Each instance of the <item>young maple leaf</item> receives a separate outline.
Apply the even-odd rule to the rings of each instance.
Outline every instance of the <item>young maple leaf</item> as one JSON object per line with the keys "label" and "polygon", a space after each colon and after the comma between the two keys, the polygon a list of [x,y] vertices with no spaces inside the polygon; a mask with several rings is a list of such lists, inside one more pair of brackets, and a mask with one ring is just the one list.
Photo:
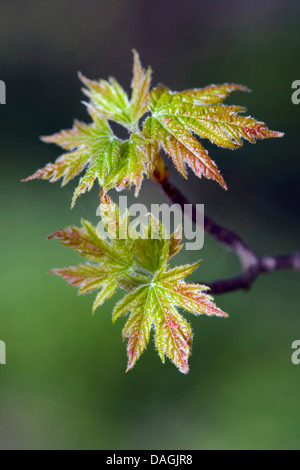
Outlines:
{"label": "young maple leaf", "polygon": [[150,214],[148,226],[144,228],[143,236],[134,239],[134,250],[138,265],[151,274],[148,282],[131,290],[116,306],[113,312],[113,323],[118,318],[130,313],[122,332],[123,339],[128,338],[127,349],[128,358],[127,371],[131,369],[149,343],[151,329],[154,325],[155,333],[155,345],[163,364],[166,356],[176,365],[181,372],[185,373],[189,372],[188,361],[189,355],[191,354],[192,332],[190,325],[178,312],[176,307],[181,307],[190,313],[212,315],[227,317],[227,314],[215,306],[211,297],[204,292],[208,287],[197,284],[188,284],[184,282],[184,278],[190,275],[198,266],[200,262],[189,265],[181,266],[168,270],[168,262],[171,256],[179,250],[179,233],[167,239],[164,227]]}
{"label": "young maple leaf", "polygon": [[[70,285],[79,287],[79,294],[83,294],[95,290],[99,290],[93,305],[93,311],[107,299],[113,295],[118,286],[118,281],[124,275],[129,274],[133,271],[134,261],[133,243],[128,237],[122,240],[116,239],[112,239],[111,243],[107,242],[104,236],[89,222],[82,220],[82,228],[74,227],[59,230],[50,235],[47,239],[57,239],[64,245],[69,247],[88,260],[98,264],[85,264],[58,269],[52,269],[50,272],[58,275],[64,278]],[[119,218],[113,228],[113,220],[117,221],[118,213],[113,214],[113,210],[102,212],[102,220],[107,231],[111,235],[115,229],[117,235],[119,232]],[[127,213],[121,221],[121,226],[128,223],[127,221],[128,215]]]}
{"label": "young maple leaf", "polygon": [[[75,120],[72,130],[64,130],[51,136],[43,137],[42,140],[47,143],[53,143],[68,151],[58,158],[55,163],[50,163],[22,181],[42,179],[54,182],[62,178],[62,187],[86,168],[85,173],[74,192],[72,203],[72,208],[78,196],[90,190],[97,179],[101,188],[105,190],[115,187],[120,190],[128,186],[136,185],[136,194],[138,194],[143,178],[146,173],[149,156],[149,142],[138,129],[138,122],[147,110],[151,73],[150,67],[146,72],[142,67],[138,55],[134,50],[134,69],[131,100],[129,100],[126,93],[115,79],[95,81],[91,81],[80,75],[81,79],[87,87],[85,94],[89,96],[91,103],[86,103],[88,112],[92,120],[90,125]],[[114,121],[126,127],[130,132],[129,138],[123,141],[114,134],[107,120]]]}
{"label": "young maple leaf", "polygon": [[70,285],[79,287],[79,294],[100,289],[93,306],[93,311],[107,299],[111,297],[118,287],[126,291],[126,295],[115,307],[113,313],[113,323],[118,318],[130,313],[123,329],[123,339],[128,338],[127,350],[128,356],[127,371],[131,369],[149,343],[152,325],[155,330],[155,346],[163,363],[166,355],[183,373],[188,373],[188,358],[191,353],[192,333],[190,325],[177,311],[177,307],[181,307],[190,313],[212,315],[227,317],[225,313],[215,306],[211,297],[205,293],[208,287],[197,284],[188,284],[183,280],[198,267],[199,263],[168,269],[168,261],[180,250],[181,232],[180,228],[168,238],[165,228],[150,214],[147,225],[142,227],[142,233],[137,232],[137,227],[128,228],[128,212],[121,217],[118,208],[105,193],[102,193],[101,200],[102,221],[110,242],[88,222],[83,221],[83,228],[73,227],[55,232],[49,238],[58,238],[64,245],[68,246],[87,259],[98,264],[87,264],[50,271],[63,277]]}
{"label": "young maple leaf", "polygon": [[219,146],[234,149],[242,146],[242,137],[254,144],[257,139],[264,139],[272,137],[282,137],[282,133],[269,130],[264,123],[256,121],[252,118],[240,116],[239,113],[246,110],[240,106],[228,106],[221,104],[229,93],[235,90],[247,91],[247,88],[240,85],[229,84],[215,85],[203,88],[174,93],[165,87],[159,87],[151,91],[149,105],[152,115],[147,118],[144,124],[144,135],[152,141],[151,158],[151,169],[154,168],[159,154],[158,149],[162,148],[172,159],[178,171],[186,178],[186,164],[192,169],[197,176],[215,180],[226,190],[226,185],[215,164],[209,156],[206,150],[195,136],[205,138]]}
{"label": "young maple leaf", "polygon": [[128,338],[127,350],[128,356],[127,370],[131,369],[149,343],[152,324],[155,329],[155,342],[156,348],[163,363],[166,356],[176,365],[181,372],[185,373],[189,372],[188,359],[191,353],[192,333],[190,325],[178,312],[176,306],[181,307],[187,311],[196,315],[200,314],[213,315],[225,317],[228,315],[216,307],[211,298],[203,291],[208,289],[203,285],[185,283],[183,279],[193,272],[198,266],[199,262],[192,265],[180,266],[168,271],[166,265],[154,275],[150,282],[136,288],[124,297],[116,306],[113,312],[113,323],[117,318],[130,313],[123,330],[123,339]]}
{"label": "young maple leaf", "polygon": [[134,58],[133,74],[132,87],[132,93],[130,107],[133,123],[135,127],[138,123],[139,119],[143,117],[148,110],[148,105],[149,93],[151,82],[151,74],[152,72],[150,67],[148,67],[147,71],[142,67],[139,56],[136,50],[133,50]]}
{"label": "young maple leaf", "polygon": [[79,74],[81,80],[87,88],[83,89],[84,94],[89,98],[91,103],[98,110],[101,115],[126,127],[130,132],[134,132],[138,130],[137,126],[140,119],[147,111],[147,107],[151,80],[151,69],[149,66],[147,71],[142,67],[139,56],[136,50],[133,50],[134,60],[132,85],[132,93],[130,101],[125,91],[115,79],[111,77],[109,81],[103,80],[96,81],[88,79],[81,74]]}
{"label": "young maple leaf", "polygon": [[[24,180],[39,179],[47,179],[53,182],[62,178],[62,186],[86,168],[86,172],[75,190],[72,201],[72,207],[78,196],[90,190],[97,178],[102,190],[107,191],[114,187],[119,190],[136,185],[136,196],[145,175],[151,177],[160,161],[160,152],[161,148],[171,157],[178,171],[186,178],[186,166],[190,167],[197,176],[215,180],[226,190],[226,184],[214,162],[197,138],[206,138],[218,146],[234,149],[242,147],[242,138],[254,144],[259,139],[283,136],[280,132],[270,131],[265,124],[252,118],[239,115],[246,110],[239,106],[224,105],[223,101],[234,90],[248,91],[246,87],[234,84],[212,85],[204,88],[187,90],[175,93],[161,86],[150,91],[151,73],[150,66],[146,71],[142,66],[137,52],[133,50],[134,58],[131,98],[114,78],[107,80],[89,80],[81,74],[79,76],[85,87],[83,91],[90,101],[86,104],[92,120],[91,125],[75,121],[73,129],[55,134],[42,139],[46,142],[56,143],[68,152]],[[123,141],[116,136],[109,125],[108,121],[113,121],[125,127],[129,134],[129,138]],[[141,121],[146,112],[150,114],[143,124]]]}
{"label": "young maple leaf", "polygon": [[143,136],[137,132],[131,135],[130,138],[121,144],[121,157],[113,170],[107,178],[103,188],[106,191],[114,187],[119,191],[134,184],[136,185],[135,195],[138,195],[142,183],[143,177],[146,172],[146,166],[148,162],[149,148],[149,141]]}
{"label": "young maple leaf", "polygon": [[33,179],[49,179],[52,183],[63,177],[62,186],[63,186],[76,176],[87,166],[86,173],[81,179],[74,193],[72,201],[72,207],[78,196],[93,187],[94,181],[98,178],[100,185],[104,185],[108,176],[115,167],[121,158],[121,141],[113,133],[107,121],[97,113],[94,108],[88,106],[88,111],[92,119],[92,124],[87,124],[75,121],[72,129],[63,131],[54,135],[41,138],[44,142],[57,144],[69,152],[64,154],[57,159],[55,163],[50,163],[22,181],[27,181]]}

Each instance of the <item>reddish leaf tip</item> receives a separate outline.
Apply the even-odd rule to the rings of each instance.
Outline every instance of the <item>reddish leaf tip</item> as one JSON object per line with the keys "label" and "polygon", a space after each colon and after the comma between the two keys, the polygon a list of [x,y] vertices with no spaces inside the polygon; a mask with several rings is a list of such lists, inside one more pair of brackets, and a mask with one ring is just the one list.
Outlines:
{"label": "reddish leaf tip", "polygon": [[126,368],[125,373],[128,373],[131,369],[132,371],[132,369],[134,365],[134,363],[133,365],[130,361],[130,363],[128,363]]}
{"label": "reddish leaf tip", "polygon": [[25,182],[29,181],[33,179],[35,179],[34,175],[31,175],[29,176],[22,179],[21,178],[21,182]]}
{"label": "reddish leaf tip", "polygon": [[49,274],[52,274],[61,275],[60,273],[60,269],[58,268],[53,268],[49,270]]}
{"label": "reddish leaf tip", "polygon": [[61,234],[63,230],[61,229],[58,230],[47,236],[47,240],[51,240],[56,238],[60,238]]}
{"label": "reddish leaf tip", "polygon": [[35,179],[41,179],[43,175],[42,172],[44,170],[39,169],[41,170],[38,170],[34,173],[31,175],[29,175],[29,176],[22,179],[21,178],[21,182],[25,182]]}
{"label": "reddish leaf tip", "polygon": [[275,137],[282,137],[286,134],[284,132],[276,131],[270,131],[272,132],[272,136]]}
{"label": "reddish leaf tip", "polygon": [[187,363],[186,364],[182,366],[179,370],[180,372],[186,375],[189,373],[189,367]]}
{"label": "reddish leaf tip", "polygon": [[40,136],[40,140],[45,143],[52,143],[52,140],[54,137],[59,135],[59,133],[56,133],[56,134],[49,136]]}

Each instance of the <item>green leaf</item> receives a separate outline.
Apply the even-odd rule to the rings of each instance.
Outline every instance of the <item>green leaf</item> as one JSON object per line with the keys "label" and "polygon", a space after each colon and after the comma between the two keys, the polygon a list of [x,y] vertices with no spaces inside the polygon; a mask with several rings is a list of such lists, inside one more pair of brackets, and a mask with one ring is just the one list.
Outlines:
{"label": "green leaf", "polygon": [[130,109],[130,103],[127,94],[117,81],[111,77],[108,81],[104,80],[95,81],[88,79],[81,74],[78,76],[86,87],[83,91],[85,95],[89,98],[92,104],[102,116],[109,120],[112,120],[124,126],[130,130],[132,126],[132,121]]}
{"label": "green leaf", "polygon": [[98,266],[87,264],[82,265],[59,269],[52,269],[50,272],[58,275],[64,278],[70,285],[75,287],[79,287],[79,294],[84,294],[92,291],[99,288],[103,285],[103,281],[114,280],[114,276],[112,276],[112,273],[115,274],[119,272],[114,266],[114,270],[107,268],[103,266]]}
{"label": "green leaf", "polygon": [[133,271],[134,263],[133,244],[131,240],[126,239],[121,241],[126,245],[126,249],[112,241],[112,243],[108,243],[94,226],[88,222],[83,220],[82,223],[82,228],[72,227],[68,229],[58,230],[48,237],[50,239],[58,239],[62,244],[71,248],[79,254],[89,260],[97,263],[96,265],[86,264],[72,267],[51,270],[51,272],[62,277],[72,286],[79,287],[79,294],[90,292],[94,290],[101,289],[97,295],[93,308],[93,312],[99,306],[107,299],[113,295],[119,285],[118,280],[123,278],[124,275],[128,275]]}
{"label": "green leaf", "polygon": [[177,312],[178,311],[162,298],[157,295],[158,303],[154,319],[155,331],[155,344],[159,354],[163,363],[165,362],[165,355],[178,367],[179,371],[185,374],[189,372],[188,359],[191,353],[192,335],[192,331],[190,326],[186,320]]}
{"label": "green leaf", "polygon": [[129,101],[128,97],[125,91],[115,79],[110,77],[108,81],[104,80],[94,81],[88,79],[81,74],[79,75],[81,80],[86,87],[83,91],[93,105],[99,112],[103,116],[107,119],[114,121],[124,126],[131,132],[138,131],[138,123],[140,119],[147,111],[150,85],[151,81],[151,67],[146,70],[142,67],[138,53],[134,50],[134,59],[131,100]]}
{"label": "green leaf", "polygon": [[222,310],[218,309],[212,301],[211,297],[204,293],[205,286],[185,283],[182,279],[196,269],[199,263],[193,265],[181,266],[169,271],[163,270],[157,273],[149,283],[139,287],[128,294],[116,305],[113,314],[113,321],[120,317],[130,313],[123,331],[123,337],[128,337],[127,351],[128,355],[127,371],[131,369],[149,342],[151,326],[155,327],[155,344],[162,361],[165,362],[165,355],[184,373],[188,373],[188,359],[191,352],[192,333],[189,323],[177,312],[176,305],[194,314],[203,314],[227,317]]}
{"label": "green leaf", "polygon": [[[143,286],[139,285],[123,298],[116,306],[113,313],[113,321],[129,313],[130,314],[123,331],[123,337],[128,337],[127,351],[128,357],[127,371],[131,369],[149,342],[151,325],[155,326],[155,345],[163,363],[166,355],[183,373],[188,373],[188,358],[191,352],[192,331],[188,323],[176,310],[176,306],[182,307],[191,313],[213,315],[226,317],[227,315],[215,306],[211,297],[204,292],[208,288],[205,286],[185,283],[183,279],[191,274],[198,266],[200,262],[191,265],[181,266],[168,270],[167,263],[170,257],[171,240],[165,238],[166,232],[158,221],[150,214],[148,226],[144,228],[143,238],[134,239],[134,246],[136,258],[138,265],[152,274],[152,278],[144,281]],[[150,238],[151,233],[158,238]]]}
{"label": "green leaf", "polygon": [[91,125],[75,122],[73,128],[69,131],[63,131],[48,137],[44,137],[43,140],[48,143],[55,143],[67,150],[71,149],[74,151],[62,155],[55,163],[51,163],[24,180],[25,181],[33,179],[49,179],[52,183],[63,177],[62,185],[64,185],[80,173],[87,166],[87,171],[80,181],[74,193],[72,201],[73,207],[77,198],[81,194],[92,188],[95,180],[98,179],[100,186],[104,186],[109,176],[118,163],[121,157],[121,143],[119,139],[115,137],[107,121],[98,115],[95,109],[89,106],[88,110],[92,120]]}
{"label": "green leaf", "polygon": [[238,91],[251,92],[246,86],[232,83],[227,83],[219,85],[211,85],[203,88],[199,88],[191,89],[180,92],[173,94],[175,100],[177,99],[192,103],[207,104],[211,105],[216,104],[222,103],[232,91]]}
{"label": "green leaf", "polygon": [[188,284],[183,280],[196,269],[200,262],[190,265],[178,266],[169,270],[168,261],[180,250],[181,232],[180,226],[168,239],[165,227],[149,213],[147,225],[143,225],[141,233],[137,232],[135,227],[128,228],[128,211],[121,218],[118,207],[107,194],[101,193],[101,213],[103,225],[109,240],[89,222],[82,220],[82,228],[73,227],[57,231],[48,238],[57,239],[64,245],[69,247],[95,264],[88,263],[65,268],[53,269],[51,272],[62,277],[72,286],[78,287],[80,294],[98,290],[93,306],[93,312],[116,292],[118,287],[127,292],[114,308],[112,317],[113,323],[119,318],[129,314],[123,329],[123,339],[128,338],[127,349],[128,358],[127,371],[131,369],[149,343],[151,329],[154,328],[155,344],[160,357],[164,363],[166,355],[183,373],[188,373],[188,359],[191,352],[192,332],[189,324],[177,311],[178,306],[191,313],[221,316],[228,316],[214,304],[212,297],[206,294],[207,287],[199,284]]}
{"label": "green leaf", "polygon": [[153,140],[153,146],[151,150],[151,158],[152,166],[154,166],[160,146],[171,157],[178,171],[187,179],[185,167],[187,163],[198,177],[204,176],[209,179],[213,179],[217,181],[226,189],[226,185],[215,164],[209,157],[207,152],[197,139],[183,126],[177,118],[171,118],[167,117],[159,118],[151,116],[146,121],[144,127],[145,136]]}
{"label": "green leaf", "polygon": [[135,124],[136,125],[141,117],[147,112],[149,95],[149,91],[151,82],[151,69],[149,66],[146,72],[142,67],[139,56],[136,50],[133,51],[134,57],[133,75],[132,86],[132,93],[130,105],[130,109],[132,114],[132,119]]}
{"label": "green leaf", "polygon": [[[107,80],[90,80],[79,74],[80,78],[85,85],[84,92],[90,101],[86,104],[92,120],[91,125],[76,121],[71,130],[64,130],[49,137],[43,138],[45,142],[55,143],[68,152],[60,156],[55,163],[50,163],[22,181],[41,179],[47,179],[53,182],[62,178],[62,186],[86,169],[73,195],[72,208],[78,196],[90,190],[97,179],[102,190],[108,191],[113,188],[120,190],[136,186],[135,195],[138,195],[144,176],[158,175],[161,162],[160,150],[162,149],[170,156],[180,174],[187,178],[186,168],[190,167],[197,176],[215,180],[226,190],[227,186],[215,163],[209,156],[200,139],[207,139],[219,146],[232,149],[240,148],[245,140],[254,143],[258,140],[274,137],[282,137],[282,133],[269,130],[264,123],[247,116],[240,116],[246,110],[239,106],[224,105],[223,101],[232,91],[249,91],[246,87],[232,83],[192,89],[174,93],[162,85],[150,91],[151,73],[150,66],[147,70],[142,67],[138,53],[134,50],[133,78],[131,83],[132,91],[130,100],[126,92],[114,78]],[[129,137],[123,141],[113,133],[108,121],[113,121],[123,126],[129,133]],[[142,117],[148,114],[147,118],[142,124]]]}
{"label": "green leaf", "polygon": [[109,278],[106,282],[103,282],[102,287],[103,288],[99,291],[93,304],[92,313],[94,314],[95,310],[100,306],[107,300],[112,297],[116,290],[117,290],[118,286],[117,282],[114,281],[113,278]]}
{"label": "green leaf", "polygon": [[152,273],[154,273],[161,269],[166,263],[170,257],[170,238],[168,238],[167,233],[163,225],[150,214],[148,218],[148,225],[143,227],[143,235],[139,236],[133,231],[130,235],[134,237],[134,251],[137,262],[142,268]]}
{"label": "green leaf", "polygon": [[282,133],[269,130],[265,124],[249,117],[240,116],[240,112],[244,112],[244,108],[237,106],[228,106],[220,104],[231,91],[238,90],[247,91],[246,87],[233,84],[215,85],[201,89],[188,90],[174,94],[165,87],[159,87],[151,91],[149,105],[152,116],[148,117],[144,125],[144,135],[152,141],[151,157],[152,167],[155,163],[159,148],[163,148],[166,153],[171,157],[178,171],[186,178],[186,164],[193,170],[196,175],[215,180],[226,190],[226,185],[215,164],[208,155],[205,149],[195,136],[207,139],[219,146],[234,149],[242,146],[242,138],[253,143],[258,139],[263,139],[273,137],[282,137]]}
{"label": "green leaf", "polygon": [[130,370],[138,359],[149,343],[151,330],[152,321],[152,317],[148,313],[149,302],[149,298],[146,298],[146,308],[143,307],[134,311],[128,318],[124,327],[122,333],[124,339],[128,337],[127,349],[128,353],[128,362],[126,372]]}
{"label": "green leaf", "polygon": [[120,153],[120,158],[116,166],[107,179],[104,188],[107,191],[114,187],[119,191],[129,186],[135,185],[136,189],[135,194],[138,195],[142,182],[144,174],[147,174],[146,168],[147,162],[148,164],[149,141],[138,133],[133,133],[130,138],[121,144]]}

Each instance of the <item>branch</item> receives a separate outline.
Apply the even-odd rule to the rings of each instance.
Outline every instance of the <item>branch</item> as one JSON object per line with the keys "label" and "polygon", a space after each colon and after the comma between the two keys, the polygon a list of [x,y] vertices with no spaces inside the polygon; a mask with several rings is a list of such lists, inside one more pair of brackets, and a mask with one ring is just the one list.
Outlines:
{"label": "branch", "polygon": [[[242,270],[241,274],[231,278],[218,280],[210,283],[203,283],[209,287],[212,294],[220,294],[237,290],[242,289],[248,290],[260,274],[273,272],[278,270],[287,269],[300,270],[300,251],[288,255],[266,256],[260,257],[244,242],[242,238],[233,231],[219,225],[205,215],[204,218],[204,230],[212,236],[217,241],[225,245],[235,252],[239,259],[241,264]],[[167,169],[164,173],[154,174],[154,180],[160,184],[164,192],[171,202],[179,204],[183,210],[185,204],[190,204],[189,200],[169,181]],[[193,204],[192,209],[192,219],[195,224],[197,222],[196,213],[196,208]]]}
{"label": "branch", "polygon": [[288,255],[266,256],[256,258],[256,265],[244,270],[241,274],[231,278],[219,280],[209,283],[203,283],[208,286],[213,294],[220,294],[237,290],[242,289],[248,290],[259,275],[265,273],[270,273],[279,270],[289,269],[296,270],[300,270],[300,251],[298,251]]}

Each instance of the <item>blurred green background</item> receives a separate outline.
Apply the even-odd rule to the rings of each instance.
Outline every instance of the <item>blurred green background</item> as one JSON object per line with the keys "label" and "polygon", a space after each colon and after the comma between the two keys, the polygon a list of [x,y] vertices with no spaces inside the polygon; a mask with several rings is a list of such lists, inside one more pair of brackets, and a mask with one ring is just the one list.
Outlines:
{"label": "blurred green background", "polygon": [[[80,297],[59,278],[47,274],[50,268],[76,263],[80,258],[56,242],[46,242],[46,236],[58,228],[79,223],[82,216],[96,223],[97,189],[80,198],[75,208],[70,212],[72,182],[65,189],[39,181],[21,184],[20,179],[60,155],[57,147],[43,145],[38,138],[71,125],[74,117],[86,119],[77,73],[78,69],[91,78],[115,76],[129,89],[132,63],[131,48],[138,48],[144,65],[151,64],[154,70],[153,83],[163,82],[175,90],[225,82],[244,83],[254,91],[250,94],[234,93],[228,101],[247,106],[251,115],[268,123],[270,128],[287,132],[285,138],[249,144],[234,152],[207,145],[230,188],[226,194],[214,181],[199,181],[192,173],[188,183],[171,170],[172,179],[193,202],[205,204],[206,213],[238,232],[261,254],[289,252],[299,248],[299,191],[300,162],[298,144],[300,108],[291,103],[291,83],[299,78],[300,3],[296,1],[237,1],[143,0],[25,1],[0,2],[0,77],[7,85],[7,104],[0,107],[1,209],[1,285],[0,339],[7,344],[7,365],[0,366],[0,449],[299,449],[299,411],[300,366],[291,363],[291,343],[300,337],[300,306],[299,273],[280,272],[260,277],[249,292],[238,292],[216,297],[217,304],[231,315],[227,320],[188,316],[195,334],[190,374],[184,377],[169,362],[162,366],[152,344],[131,373],[125,374],[126,354],[121,338],[122,319],[112,326],[110,315],[115,298],[91,316],[93,295]],[[235,256],[207,236],[202,252],[182,252],[177,262],[189,262],[201,257],[204,261],[193,279],[210,280],[237,274],[239,266]],[[158,187],[152,182],[145,182],[139,200],[147,204],[165,200]]]}

